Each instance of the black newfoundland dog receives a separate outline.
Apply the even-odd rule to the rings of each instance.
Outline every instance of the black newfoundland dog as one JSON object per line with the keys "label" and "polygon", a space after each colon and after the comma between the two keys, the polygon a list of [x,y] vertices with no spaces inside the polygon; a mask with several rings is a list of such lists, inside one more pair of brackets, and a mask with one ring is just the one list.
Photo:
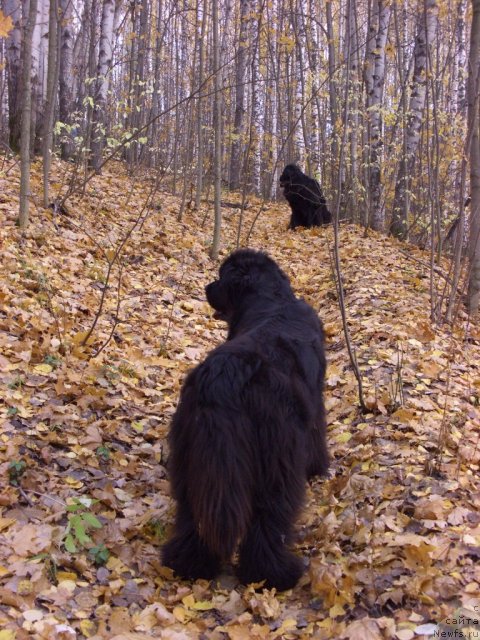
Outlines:
{"label": "black newfoundland dog", "polygon": [[228,322],[227,342],[210,352],[205,361],[190,372],[182,388],[179,405],[173,418],[169,438],[172,493],[178,503],[173,536],[162,549],[162,562],[184,579],[213,578],[219,573],[222,561],[228,561],[238,549],[237,576],[244,583],[264,581],[266,588],[291,589],[302,574],[304,563],[287,548],[304,497],[306,480],[312,476],[325,474],[328,467],[325,415],[322,393],[326,365],[321,324],[313,309],[293,294],[287,275],[264,253],[243,248],[231,254],[220,267],[219,279],[206,286],[206,297],[215,311],[214,316]]}
{"label": "black newfoundland dog", "polygon": [[298,226],[308,227],[319,226],[331,223],[332,218],[331,214],[326,205],[326,201],[318,181],[315,180],[304,174],[296,164],[288,164],[284,169],[280,177],[280,186],[283,190],[283,194],[288,202],[292,211],[289,226],[290,229],[294,229]]}

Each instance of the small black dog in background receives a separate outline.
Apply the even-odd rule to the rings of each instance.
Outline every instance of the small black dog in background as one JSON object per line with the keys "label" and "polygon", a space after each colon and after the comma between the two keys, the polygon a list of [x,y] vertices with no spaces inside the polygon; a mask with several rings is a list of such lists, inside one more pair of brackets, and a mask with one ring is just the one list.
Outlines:
{"label": "small black dog in background", "polygon": [[288,164],[284,169],[279,180],[283,193],[291,208],[291,216],[289,226],[290,229],[294,229],[298,226],[308,227],[319,226],[330,223],[332,219],[331,214],[326,205],[326,201],[318,181],[317,181],[303,173],[297,165],[293,164]]}
{"label": "small black dog in background", "polygon": [[219,279],[206,286],[207,298],[217,317],[228,323],[227,341],[209,353],[205,361],[191,371],[185,381],[169,435],[171,485],[177,508],[173,536],[162,549],[162,562],[185,579],[213,579],[220,571],[222,562],[229,561],[237,548],[239,553],[237,574],[242,583],[263,582],[267,588],[292,589],[303,572],[303,562],[287,548],[292,536],[292,529],[304,499],[306,480],[312,476],[325,474],[328,467],[325,412],[322,393],[326,366],[322,327],[317,315],[307,303],[295,297],[287,277],[274,261],[262,252],[245,249],[233,252],[220,267]]}

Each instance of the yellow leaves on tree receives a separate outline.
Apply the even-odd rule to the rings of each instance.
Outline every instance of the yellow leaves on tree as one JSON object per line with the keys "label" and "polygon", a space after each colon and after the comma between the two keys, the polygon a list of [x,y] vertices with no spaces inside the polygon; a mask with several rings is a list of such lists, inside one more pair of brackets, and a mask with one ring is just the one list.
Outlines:
{"label": "yellow leaves on tree", "polygon": [[10,16],[6,16],[0,9],[0,38],[4,38],[8,36],[9,32],[13,29],[13,22]]}

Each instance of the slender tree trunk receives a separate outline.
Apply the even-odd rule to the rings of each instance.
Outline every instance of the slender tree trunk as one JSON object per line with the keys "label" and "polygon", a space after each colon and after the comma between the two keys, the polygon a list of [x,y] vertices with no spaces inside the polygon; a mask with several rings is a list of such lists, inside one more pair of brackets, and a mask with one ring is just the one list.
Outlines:
{"label": "slender tree trunk", "polygon": [[20,147],[21,119],[21,81],[22,77],[21,54],[21,4],[20,0],[4,0],[3,8],[5,15],[9,16],[13,22],[13,28],[8,35],[6,46],[6,60],[8,80],[8,89],[9,137],[9,142],[10,146],[14,151],[18,151]]}
{"label": "slender tree trunk", "polygon": [[[467,104],[466,95],[467,62],[466,57],[466,28],[465,19],[467,4],[467,0],[459,0],[457,7],[457,18],[455,28],[455,50],[453,56],[453,84],[452,99],[448,110],[453,114],[457,114],[456,122],[464,123]],[[461,260],[463,251],[465,225],[465,186],[466,182],[465,157],[461,161],[455,160],[452,165],[452,172],[455,176],[455,202],[459,204],[458,214],[459,220],[454,237],[454,272],[453,281],[457,284],[460,271]]]}
{"label": "slender tree trunk", "polygon": [[[146,110],[145,105],[146,65],[146,54],[147,44],[149,40],[149,28],[150,4],[147,0],[141,3],[141,8],[138,25],[138,43],[137,52],[138,58],[136,71],[134,108],[132,115],[132,133],[143,127]],[[133,158],[136,164],[139,161],[144,147],[138,139],[132,143]],[[186,12],[181,12],[185,16]]]}
{"label": "slender tree trunk", "polygon": [[92,142],[91,146],[92,154],[92,168],[98,173],[102,160],[102,154],[105,142],[106,107],[113,51],[113,30],[115,11],[115,0],[103,0],[102,14],[101,18],[99,52],[96,81],[96,90],[94,98],[92,128]]}
{"label": "slender tree trunk", "polygon": [[345,39],[348,44],[347,48],[350,55],[350,71],[348,80],[350,87],[349,93],[350,107],[348,111],[348,127],[350,159],[348,173],[346,203],[346,215],[349,220],[356,222],[365,222],[365,212],[363,207],[359,211],[358,192],[359,183],[358,168],[359,129],[360,125],[359,102],[361,91],[361,80],[359,74],[360,65],[358,39],[358,11],[357,0],[347,0],[347,34]]}
{"label": "slender tree trunk", "polygon": [[19,227],[24,228],[27,226],[29,218],[29,203],[28,198],[30,194],[30,161],[31,139],[31,112],[32,108],[31,91],[32,40],[33,32],[37,14],[37,0],[30,0],[28,16],[24,32],[23,43],[22,98],[22,114],[20,148],[20,168],[21,172],[20,185]]}
{"label": "slender tree trunk", "polygon": [[468,288],[468,305],[471,315],[477,315],[480,307],[480,112],[480,101],[479,97],[480,89],[480,0],[472,0],[472,18],[469,63],[469,73],[467,89],[468,109],[468,118],[472,133],[470,144],[470,172],[471,206],[469,245],[470,272]]}
{"label": "slender tree trunk", "polygon": [[238,190],[241,182],[241,150],[244,144],[243,136],[244,132],[245,106],[244,102],[245,98],[245,89],[246,67],[248,38],[249,14],[251,10],[251,0],[240,0],[240,16],[239,41],[235,69],[235,107],[233,133],[233,138],[231,151],[230,170],[230,188],[233,190]]}
{"label": "slender tree trunk", "polygon": [[149,119],[153,121],[148,133],[148,137],[153,147],[150,153],[149,166],[154,167],[160,165],[160,157],[157,149],[158,139],[158,120],[155,119],[161,110],[161,97],[160,99],[162,64],[161,57],[163,53],[166,28],[164,21],[164,5],[163,0],[157,0],[155,11],[155,24],[156,28],[155,33],[155,51],[152,62],[153,76],[153,85],[152,104]]}
{"label": "slender tree trunk", "polygon": [[[204,102],[199,95],[197,103],[197,142],[198,146],[197,161],[196,191],[195,202],[195,208],[199,210],[202,195],[203,187],[204,157],[204,152],[205,146],[204,141],[203,120],[204,116],[202,107]],[[198,87],[202,86],[204,74],[205,50],[204,44],[206,31],[207,19],[207,12],[203,2],[198,0],[197,7],[197,13],[202,10],[201,28],[198,40],[198,58],[199,62],[198,75]]]}
{"label": "slender tree trunk", "polygon": [[454,90],[456,101],[456,111],[464,114],[466,106],[466,75],[465,71],[466,63],[465,26],[465,17],[467,4],[467,0],[459,0],[457,8],[457,19],[455,31],[456,49],[454,53],[454,82],[455,80]]}
{"label": "slender tree trunk", "polygon": [[46,52],[46,45],[48,41],[48,9],[50,0],[37,0],[37,16],[32,38],[32,56],[31,89],[32,96],[31,117],[31,129],[32,147],[34,153],[40,153],[42,148],[41,140],[44,129],[44,119],[45,113],[47,65],[45,63],[47,57]]}
{"label": "slender tree trunk", "polygon": [[251,38],[252,44],[251,71],[251,104],[250,127],[249,154],[251,162],[251,181],[252,189],[255,194],[260,195],[261,189],[261,124],[262,108],[260,90],[261,92],[260,81],[259,56],[261,20],[257,18],[251,20],[251,24],[252,34]]}
{"label": "slender tree trunk", "polygon": [[71,114],[73,106],[73,87],[72,64],[73,49],[72,34],[73,0],[59,0],[60,6],[60,50],[59,73],[59,121],[65,125],[65,129],[62,133],[61,152],[61,156],[64,161],[70,159],[73,153],[72,134],[70,129],[71,121]]}
{"label": "slender tree trunk", "polygon": [[[98,58],[98,43],[97,43],[99,19],[99,0],[91,0],[90,11],[87,21],[89,28],[87,75],[90,81],[87,90],[87,119],[85,137],[84,150],[91,150],[92,138],[94,136],[93,125],[93,116],[95,100],[95,85],[94,81],[97,68]],[[91,156],[86,157],[85,170],[91,163]]]}
{"label": "slender tree trunk", "polygon": [[53,130],[55,106],[55,100],[57,91],[58,75],[58,11],[57,0],[50,0],[49,15],[49,34],[47,84],[45,111],[43,126],[42,146],[43,166],[43,198],[44,206],[47,207],[49,203],[49,177],[51,161],[51,155],[53,139]]}
{"label": "slender tree trunk", "polygon": [[365,83],[367,95],[368,134],[368,145],[369,153],[368,172],[369,176],[368,185],[370,200],[370,223],[373,229],[382,232],[384,225],[384,215],[382,207],[382,193],[381,170],[383,140],[382,129],[382,109],[385,74],[385,47],[387,39],[391,8],[390,3],[382,0],[374,0],[368,33],[369,33],[366,50]]}
{"label": "slender tree trunk", "polygon": [[332,12],[332,5],[331,0],[327,0],[325,5],[326,9],[326,23],[328,43],[328,61],[329,83],[329,97],[330,117],[332,128],[330,150],[331,148],[331,162],[330,160],[331,172],[330,181],[332,185],[332,193],[335,199],[335,209],[337,200],[341,198],[341,193],[335,193],[335,185],[343,183],[337,179],[339,167],[338,149],[339,151],[337,123],[338,115],[338,109],[337,88],[335,75],[336,69],[335,40]]}
{"label": "slender tree trunk", "polygon": [[405,142],[405,152],[401,158],[396,182],[390,233],[399,239],[406,239],[408,234],[408,206],[409,194],[416,153],[420,139],[420,133],[425,105],[427,82],[427,73],[429,65],[429,49],[436,36],[438,7],[435,0],[425,0],[425,5],[422,9],[414,51],[414,67]]}
{"label": "slender tree trunk", "polygon": [[319,153],[320,149],[319,139],[320,113],[319,86],[319,66],[318,62],[319,56],[319,48],[316,30],[317,24],[315,13],[315,4],[314,0],[308,0],[307,15],[310,17],[305,26],[306,34],[306,45],[310,74],[312,99],[310,103],[308,112],[309,116],[309,136],[310,142],[308,171],[311,175],[318,176],[320,171]]}
{"label": "slender tree trunk", "polygon": [[[295,159],[303,166],[305,165],[306,147],[305,123],[304,116],[304,104],[306,93],[306,88],[304,68],[306,67],[307,57],[304,50],[305,39],[304,16],[305,10],[304,0],[290,0],[290,10],[292,25],[292,29],[295,39],[294,68],[294,84],[295,88],[294,107],[294,127]],[[309,157],[306,161],[310,162]]]}
{"label": "slender tree trunk", "polygon": [[222,111],[221,88],[220,55],[219,30],[218,15],[218,0],[212,0],[212,21],[213,43],[213,67],[215,75],[214,114],[215,125],[214,134],[214,230],[211,251],[211,257],[217,260],[219,252],[221,239],[221,172],[222,168],[221,157],[221,119]]}

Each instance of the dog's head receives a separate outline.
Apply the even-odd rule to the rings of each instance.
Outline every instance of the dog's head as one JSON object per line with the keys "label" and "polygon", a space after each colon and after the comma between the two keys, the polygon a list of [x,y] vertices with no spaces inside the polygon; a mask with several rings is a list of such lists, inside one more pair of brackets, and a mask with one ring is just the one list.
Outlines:
{"label": "dog's head", "polygon": [[215,311],[214,317],[225,321],[230,324],[235,315],[241,312],[245,305],[250,305],[254,296],[273,299],[289,297],[293,296],[288,278],[272,258],[262,252],[249,249],[240,249],[232,253],[221,265],[219,271],[219,278],[206,286],[206,298]]}
{"label": "dog's head", "polygon": [[299,177],[302,173],[299,167],[295,164],[289,164],[285,166],[285,167],[279,179],[280,186],[283,190],[287,186],[293,184],[291,183],[297,182]]}

